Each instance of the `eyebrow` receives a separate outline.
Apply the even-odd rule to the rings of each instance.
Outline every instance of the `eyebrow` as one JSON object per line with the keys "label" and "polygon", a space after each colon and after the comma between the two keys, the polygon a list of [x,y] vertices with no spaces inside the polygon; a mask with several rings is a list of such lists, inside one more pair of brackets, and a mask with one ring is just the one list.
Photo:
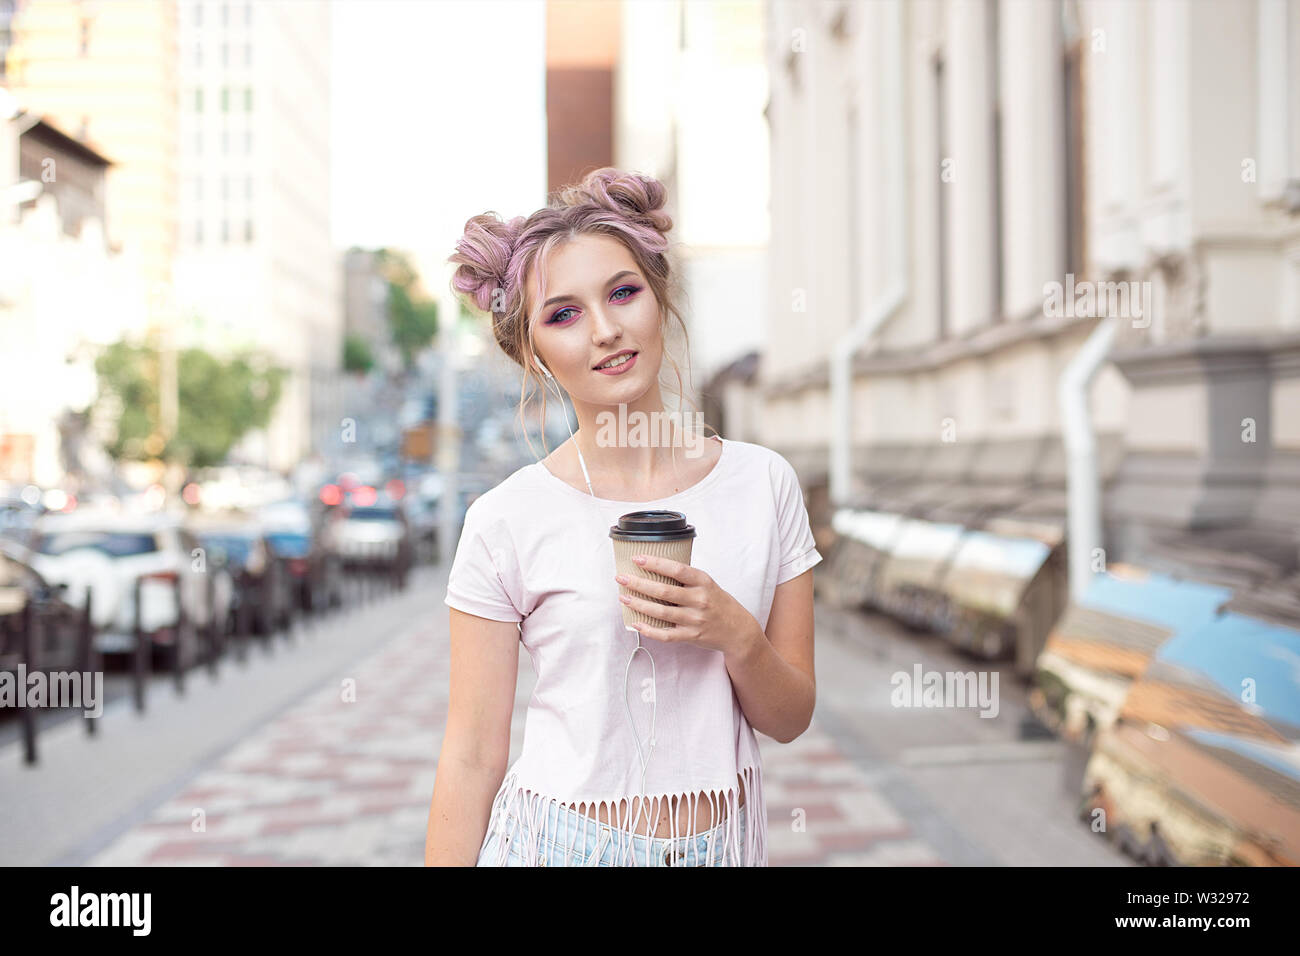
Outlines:
{"label": "eyebrow", "polygon": [[[550,297],[541,307],[542,311],[552,304],[577,297],[571,294]],[[625,276],[634,276],[638,274],[630,270],[624,270],[617,273],[607,280],[605,284],[607,286]]]}

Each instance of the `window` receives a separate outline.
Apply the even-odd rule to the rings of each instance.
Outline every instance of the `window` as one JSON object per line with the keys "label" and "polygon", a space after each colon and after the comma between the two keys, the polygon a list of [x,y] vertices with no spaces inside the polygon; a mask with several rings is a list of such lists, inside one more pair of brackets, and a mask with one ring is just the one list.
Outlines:
{"label": "window", "polygon": [[200,87],[194,89],[194,108],[195,112],[200,113],[203,111],[203,89]]}
{"label": "window", "polygon": [[221,198],[224,202],[229,200],[229,177],[224,175],[221,178]]}
{"label": "window", "polygon": [[81,57],[86,57],[88,54],[90,23],[89,19],[80,19],[80,48],[79,52]]}
{"label": "window", "polygon": [[221,64],[224,68],[229,66],[229,44],[223,41],[221,45]]}
{"label": "window", "polygon": [[859,217],[861,212],[858,186],[861,173],[861,153],[859,113],[856,102],[851,102],[848,107],[846,118],[847,169],[845,178],[847,206],[845,218],[847,258],[849,266],[849,290],[850,324],[859,321],[861,314],[861,270],[859,234]]}
{"label": "window", "polygon": [[228,243],[230,239],[229,230],[229,222],[226,218],[222,220],[221,239],[222,243]]}
{"label": "window", "polygon": [[230,104],[230,88],[223,86],[221,90],[221,111],[224,113],[228,113]]}
{"label": "window", "polygon": [[221,6],[221,16],[222,26],[225,27],[229,25],[229,4],[223,2]]}
{"label": "window", "polygon": [[245,26],[251,26],[253,13],[251,1],[244,4],[244,20]]}
{"label": "window", "polygon": [[253,240],[253,223],[251,219],[246,219],[245,224],[244,237],[245,241],[251,243]]}
{"label": "window", "polygon": [[8,50],[13,44],[13,33],[11,25],[15,15],[15,0],[0,0],[0,78],[4,78],[6,71],[5,66]]}
{"label": "window", "polygon": [[247,130],[244,134],[244,151],[246,155],[251,155],[253,150],[253,138],[251,130]]}
{"label": "window", "polygon": [[203,223],[201,219],[194,222],[194,233],[193,237],[195,245],[201,245],[203,241]]}
{"label": "window", "polygon": [[999,0],[987,0],[986,41],[988,51],[992,163],[991,167],[992,177],[991,199],[992,209],[992,243],[993,299],[991,321],[996,322],[1001,320],[1003,313],[1003,227],[1002,204],[1003,183],[1002,172],[1000,74],[999,11]]}
{"label": "window", "polygon": [[253,108],[253,91],[251,87],[245,89],[244,104],[244,108],[246,112],[251,112]]}
{"label": "window", "polygon": [[194,198],[197,200],[202,200],[203,196],[203,180],[201,176],[197,175],[193,178],[193,187]]}
{"label": "window", "polygon": [[1084,39],[1072,13],[1071,5],[1063,5],[1062,67],[1064,76],[1063,91],[1065,211],[1065,265],[1067,273],[1077,275],[1084,274],[1086,258],[1084,219],[1083,133],[1084,123],[1083,109],[1084,105],[1083,68]]}
{"label": "window", "polygon": [[949,326],[948,258],[947,250],[949,207],[947,192],[949,184],[945,180],[948,164],[947,135],[947,99],[945,91],[945,73],[943,55],[935,56],[933,67],[933,76],[936,106],[936,139],[938,157],[934,173],[937,186],[937,224],[936,287],[938,296],[937,311],[937,335],[940,340],[947,339]]}
{"label": "window", "polygon": [[193,23],[195,27],[202,27],[202,20],[203,6],[201,2],[194,2],[194,12]]}
{"label": "window", "polygon": [[196,154],[201,154],[203,150],[203,135],[202,131],[196,131],[194,134],[194,150]]}
{"label": "window", "polygon": [[246,181],[245,196],[247,200],[251,201],[253,198],[253,180],[252,176],[247,176]]}
{"label": "window", "polygon": [[244,43],[244,63],[245,67],[252,67],[252,48],[250,43]]}
{"label": "window", "polygon": [[196,42],[193,48],[193,63],[195,67],[202,67],[202,47],[200,43]]}
{"label": "window", "polygon": [[229,151],[229,131],[224,129],[221,131],[221,150],[223,155],[228,155]]}

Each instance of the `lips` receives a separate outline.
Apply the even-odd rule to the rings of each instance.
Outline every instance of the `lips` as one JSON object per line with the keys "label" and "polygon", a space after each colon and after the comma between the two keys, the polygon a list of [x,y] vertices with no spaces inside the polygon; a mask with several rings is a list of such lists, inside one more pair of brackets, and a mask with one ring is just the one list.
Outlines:
{"label": "lips", "polygon": [[600,367],[612,360],[625,356],[636,356],[636,350],[626,349],[605,357],[593,367],[597,371],[607,371],[611,370]]}

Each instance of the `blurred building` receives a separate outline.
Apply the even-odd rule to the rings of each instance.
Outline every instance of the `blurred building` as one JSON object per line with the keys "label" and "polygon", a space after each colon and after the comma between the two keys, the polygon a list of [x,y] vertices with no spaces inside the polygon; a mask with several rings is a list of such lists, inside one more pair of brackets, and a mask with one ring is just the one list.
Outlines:
{"label": "blurred building", "polygon": [[741,423],[723,419],[725,405],[707,387],[717,372],[757,348],[763,340],[762,297],[768,227],[768,137],[762,111],[766,98],[766,69],[763,57],[763,7],[755,2],[684,3],[679,0],[613,3],[548,2],[547,81],[549,188],[553,190],[600,166],[611,165],[660,178],[669,191],[668,211],[674,221],[672,239],[683,291],[690,348],[676,335],[667,344],[683,375],[680,385],[667,362],[662,377],[670,407],[680,386],[690,404],[705,411],[706,421],[734,439],[754,439],[754,433],[735,431]]}
{"label": "blurred building", "polygon": [[766,340],[755,387],[764,402],[762,439],[788,455],[824,505],[813,520],[825,526],[828,487],[840,503],[972,524],[1006,513],[1067,527],[1065,420],[1058,398],[1062,374],[1106,315],[1116,319],[1087,398],[1108,560],[1147,559],[1198,552],[1211,575],[1245,553],[1262,562],[1257,579],[1295,574],[1300,540],[1300,223],[1295,214],[1300,165],[1299,4],[1291,0],[1111,3],[1066,0],[768,3],[773,218]]}
{"label": "blurred building", "polygon": [[402,364],[400,353],[392,341],[392,334],[387,313],[388,283],[378,267],[376,253],[371,250],[352,248],[343,255],[343,272],[344,330],[346,335],[354,336],[365,342],[371,353],[376,368],[384,373],[395,374],[401,370]]}
{"label": "blurred building", "polygon": [[0,298],[0,480],[79,490],[81,482],[109,465],[94,441],[83,441],[88,424],[78,414],[95,399],[94,346],[115,340],[138,319],[149,297],[132,264],[112,252],[104,230],[109,159],[70,135],[39,114],[18,109],[16,100],[0,88]]}
{"label": "blurred building", "polygon": [[[112,157],[114,163],[108,173],[104,227],[110,240],[135,264],[149,289],[165,287],[171,282],[177,235],[177,153],[178,131],[176,5],[170,0],[18,0],[10,9],[3,80],[24,108],[43,115],[75,139]],[[137,329],[162,321],[163,297],[153,294],[154,314],[140,314]]]}
{"label": "blurred building", "polygon": [[575,181],[592,169],[613,165],[614,88],[619,54],[620,23],[619,4],[595,3],[590,0],[546,0],[545,96],[547,147],[547,193]]}
{"label": "blurred building", "polygon": [[283,471],[336,437],[342,412],[343,316],[339,254],[332,247],[330,225],[330,4],[268,4],[180,0],[177,9],[179,58],[180,244],[176,268],[176,305],[188,317],[184,327],[191,340],[217,350],[251,346],[268,352],[291,373],[266,434],[249,435],[234,451],[237,456]]}

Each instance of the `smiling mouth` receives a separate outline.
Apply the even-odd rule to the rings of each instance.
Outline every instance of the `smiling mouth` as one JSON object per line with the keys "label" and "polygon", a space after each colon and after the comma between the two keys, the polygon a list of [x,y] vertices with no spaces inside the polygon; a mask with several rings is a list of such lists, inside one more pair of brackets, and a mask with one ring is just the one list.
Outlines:
{"label": "smiling mouth", "polygon": [[602,369],[617,368],[634,358],[639,353],[633,352],[629,352],[618,356],[603,364],[595,367],[598,370]]}

